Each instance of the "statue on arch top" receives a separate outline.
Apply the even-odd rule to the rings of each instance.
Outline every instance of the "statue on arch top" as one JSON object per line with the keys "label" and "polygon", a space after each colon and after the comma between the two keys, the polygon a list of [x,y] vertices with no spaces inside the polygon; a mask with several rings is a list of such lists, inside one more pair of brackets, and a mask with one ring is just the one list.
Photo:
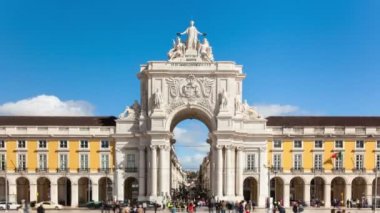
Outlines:
{"label": "statue on arch top", "polygon": [[176,41],[173,40],[173,47],[168,53],[169,61],[170,61],[176,58],[181,57],[185,54],[185,46],[181,41],[180,37],[177,37]]}
{"label": "statue on arch top", "polygon": [[186,47],[186,49],[191,49],[195,50],[197,49],[198,41],[198,35],[201,35],[206,36],[206,33],[202,33],[198,31],[198,30],[194,25],[194,21],[190,21],[190,25],[185,31],[181,33],[177,33],[178,36],[182,35],[187,34]]}

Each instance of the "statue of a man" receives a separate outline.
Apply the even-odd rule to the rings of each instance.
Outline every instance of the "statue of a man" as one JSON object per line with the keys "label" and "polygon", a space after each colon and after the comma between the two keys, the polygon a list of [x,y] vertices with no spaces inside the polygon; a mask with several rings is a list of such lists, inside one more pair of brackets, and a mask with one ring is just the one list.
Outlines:
{"label": "statue of a man", "polygon": [[172,60],[179,57],[183,56],[185,52],[185,46],[181,41],[180,37],[177,37],[176,41],[174,42],[173,40],[173,47],[169,52],[168,54],[169,60]]}
{"label": "statue of a man", "polygon": [[223,90],[220,95],[220,106],[222,109],[226,109],[228,104],[228,98],[226,90],[223,89]]}
{"label": "statue of a man", "polygon": [[158,109],[162,108],[161,107],[162,99],[161,93],[158,87],[154,93],[154,98],[153,96],[154,100],[154,106]]}
{"label": "statue of a man", "polygon": [[212,49],[210,45],[209,44],[208,40],[205,37],[203,40],[203,43],[201,43],[199,48],[199,52],[203,60],[204,59],[206,61],[210,62],[214,60],[212,52]]}
{"label": "statue of a man", "polygon": [[182,35],[187,34],[186,48],[188,49],[192,49],[196,50],[198,42],[198,35],[207,35],[204,33],[199,32],[195,26],[194,25],[194,21],[190,21],[190,25],[184,32],[180,33],[178,33],[178,35]]}

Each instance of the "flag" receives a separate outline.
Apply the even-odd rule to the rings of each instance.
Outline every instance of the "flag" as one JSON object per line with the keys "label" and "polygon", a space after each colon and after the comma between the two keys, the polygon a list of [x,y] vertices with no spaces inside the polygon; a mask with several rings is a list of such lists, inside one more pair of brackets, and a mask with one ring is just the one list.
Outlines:
{"label": "flag", "polygon": [[342,159],[342,152],[340,151],[336,153],[334,153],[331,157],[331,158],[340,159]]}

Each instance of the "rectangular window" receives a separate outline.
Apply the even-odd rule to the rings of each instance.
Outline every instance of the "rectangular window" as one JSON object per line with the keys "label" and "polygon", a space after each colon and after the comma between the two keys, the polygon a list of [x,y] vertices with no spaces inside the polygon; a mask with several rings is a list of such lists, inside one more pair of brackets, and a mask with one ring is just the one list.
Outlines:
{"label": "rectangular window", "polygon": [[102,154],[101,157],[101,168],[104,169],[108,169],[109,167],[109,155],[107,154]]}
{"label": "rectangular window", "polygon": [[26,170],[26,154],[18,154],[18,169],[21,170]]}
{"label": "rectangular window", "polygon": [[135,155],[133,154],[127,154],[127,168],[135,168]]}
{"label": "rectangular window", "polygon": [[378,140],[376,146],[379,150],[380,148],[380,140]]}
{"label": "rectangular window", "polygon": [[0,154],[0,170],[3,171],[6,169],[6,161],[5,154]]}
{"label": "rectangular window", "polygon": [[88,168],[88,154],[81,154],[80,157],[80,169],[83,170],[87,170]]}
{"label": "rectangular window", "polygon": [[297,170],[302,168],[302,154],[295,154],[294,157],[294,169],[298,169]]}
{"label": "rectangular window", "polygon": [[364,141],[362,140],[357,140],[356,143],[356,148],[359,149],[363,149],[364,147]]}
{"label": "rectangular window", "polygon": [[376,155],[376,169],[379,170],[380,170],[380,154]]}
{"label": "rectangular window", "polygon": [[59,159],[60,159],[59,166],[60,170],[66,170],[68,167],[68,155],[66,154],[60,154]]}
{"label": "rectangular window", "polygon": [[47,144],[46,140],[39,140],[39,148],[42,149],[46,149],[47,148]]}
{"label": "rectangular window", "polygon": [[341,158],[335,158],[335,169],[343,169],[343,157]]}
{"label": "rectangular window", "polygon": [[282,146],[282,141],[280,140],[274,140],[273,145],[274,148],[281,148]]}
{"label": "rectangular window", "polygon": [[322,169],[322,154],[315,154],[314,157],[314,169]]}
{"label": "rectangular window", "polygon": [[46,170],[47,168],[47,155],[45,154],[39,154],[39,169],[42,170]]}
{"label": "rectangular window", "polygon": [[357,156],[356,154],[356,159],[355,166],[356,164],[356,169],[363,169],[363,162],[364,156],[362,154],[358,154]]}
{"label": "rectangular window", "polygon": [[87,149],[88,147],[88,141],[86,140],[81,140],[80,143],[80,148],[83,149]]}
{"label": "rectangular window", "polygon": [[282,167],[281,160],[281,154],[274,154],[273,157],[273,166],[275,170],[277,170],[281,168]]}
{"label": "rectangular window", "polygon": [[302,141],[300,140],[295,140],[294,143],[294,148],[302,148]]}
{"label": "rectangular window", "polygon": [[250,170],[254,170],[255,168],[255,154],[248,154],[247,157],[247,168],[245,169]]}
{"label": "rectangular window", "polygon": [[343,141],[341,140],[336,140],[335,143],[335,148],[343,148]]}
{"label": "rectangular window", "polygon": [[69,147],[67,145],[67,140],[60,140],[60,148],[64,149]]}
{"label": "rectangular window", "polygon": [[318,148],[323,148],[323,141],[321,140],[315,140],[315,145],[314,143],[315,146],[313,147]]}
{"label": "rectangular window", "polygon": [[106,149],[109,148],[109,141],[107,140],[102,140],[101,143],[101,147],[102,149]]}
{"label": "rectangular window", "polygon": [[25,140],[19,140],[18,143],[18,148],[26,148],[26,144]]}
{"label": "rectangular window", "polygon": [[5,141],[4,140],[0,140],[0,148],[5,148]]}

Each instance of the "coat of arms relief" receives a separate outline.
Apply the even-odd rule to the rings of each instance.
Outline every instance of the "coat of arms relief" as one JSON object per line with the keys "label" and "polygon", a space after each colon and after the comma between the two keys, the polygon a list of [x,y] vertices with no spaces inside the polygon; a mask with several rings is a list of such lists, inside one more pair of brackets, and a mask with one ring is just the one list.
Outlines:
{"label": "coat of arms relief", "polygon": [[169,97],[169,101],[167,109],[167,113],[171,112],[176,108],[182,105],[189,104],[195,104],[200,105],[212,111],[214,107],[215,103],[215,93],[214,95],[215,81],[207,77],[197,78],[191,73],[188,77],[184,78],[177,77],[175,78],[172,77],[167,79],[166,80],[168,87]]}

